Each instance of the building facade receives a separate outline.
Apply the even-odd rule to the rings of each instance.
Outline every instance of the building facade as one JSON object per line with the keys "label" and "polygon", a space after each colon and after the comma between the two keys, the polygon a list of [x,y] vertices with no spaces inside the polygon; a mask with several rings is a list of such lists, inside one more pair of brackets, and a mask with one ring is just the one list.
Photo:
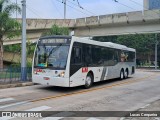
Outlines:
{"label": "building facade", "polygon": [[144,10],[149,10],[156,9],[160,9],[160,0],[144,0]]}

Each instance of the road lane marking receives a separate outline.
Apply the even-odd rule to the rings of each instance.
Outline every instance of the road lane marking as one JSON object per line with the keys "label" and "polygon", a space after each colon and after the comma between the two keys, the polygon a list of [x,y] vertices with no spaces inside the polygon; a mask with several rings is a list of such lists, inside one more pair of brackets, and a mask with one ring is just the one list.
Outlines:
{"label": "road lane marking", "polygon": [[28,103],[30,102],[26,101],[22,101],[24,102],[19,102],[15,103],[2,106],[0,106],[0,109],[2,109],[15,106]]}
{"label": "road lane marking", "polygon": [[86,119],[87,120],[100,120],[102,119],[92,118],[94,117]]}
{"label": "road lane marking", "polygon": [[160,118],[156,117],[156,118],[153,119],[155,120],[160,120]]}
{"label": "road lane marking", "polygon": [[[39,107],[38,107],[26,110],[24,111],[43,111],[47,109],[48,109],[52,108],[48,106],[41,106]],[[6,116],[8,117],[1,117],[0,120],[8,120],[16,118],[17,117],[12,117]],[[19,105],[19,104],[18,103],[18,105]]]}
{"label": "road lane marking", "polygon": [[0,117],[0,120],[8,120],[13,119],[13,117]]}
{"label": "road lane marking", "polygon": [[120,86],[133,83],[144,80],[149,78],[153,78],[154,77],[159,76],[159,74],[155,73],[150,75],[149,76],[137,79],[135,79],[127,81],[117,83],[107,86],[95,88],[90,89],[86,90],[82,90],[82,91],[75,92],[64,94],[59,95],[55,96],[50,96],[45,98],[41,98],[36,100],[32,100],[29,102],[35,102],[42,101],[46,100],[59,98],[68,96],[81,94],[91,92],[98,90],[107,89],[112,88],[116,86]]}
{"label": "road lane marking", "polygon": [[142,109],[147,107],[151,105],[149,104],[146,105],[140,108]]}
{"label": "road lane marking", "polygon": [[0,99],[0,102],[5,102],[15,100],[14,98],[2,98],[4,99]]}
{"label": "road lane marking", "polygon": [[[47,117],[39,120],[59,120],[63,118],[71,116],[75,114],[76,113],[70,112],[62,112],[55,114],[49,117]],[[64,116],[62,117],[56,117],[58,116]]]}
{"label": "road lane marking", "polygon": [[125,120],[125,117],[121,117],[120,120]]}
{"label": "road lane marking", "polygon": [[39,107],[38,107],[26,110],[24,111],[42,111],[52,108],[48,106],[41,106]]}

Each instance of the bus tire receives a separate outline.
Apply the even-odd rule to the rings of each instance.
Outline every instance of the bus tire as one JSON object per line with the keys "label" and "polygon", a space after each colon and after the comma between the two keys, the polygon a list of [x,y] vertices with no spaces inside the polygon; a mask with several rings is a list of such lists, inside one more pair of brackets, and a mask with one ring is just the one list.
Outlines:
{"label": "bus tire", "polygon": [[89,73],[86,78],[84,87],[87,89],[91,87],[93,83],[93,76]]}
{"label": "bus tire", "polygon": [[120,74],[120,78],[121,80],[125,78],[124,74],[124,70],[122,69],[121,68]]}
{"label": "bus tire", "polygon": [[126,69],[124,75],[125,78],[128,78],[128,72],[129,74],[128,69]]}

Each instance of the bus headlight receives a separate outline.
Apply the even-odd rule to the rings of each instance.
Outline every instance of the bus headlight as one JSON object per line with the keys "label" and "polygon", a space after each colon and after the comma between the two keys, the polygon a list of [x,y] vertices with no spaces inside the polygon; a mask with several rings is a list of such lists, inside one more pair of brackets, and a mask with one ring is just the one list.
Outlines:
{"label": "bus headlight", "polygon": [[64,77],[65,73],[66,72],[62,72],[57,76],[62,77]]}
{"label": "bus headlight", "polygon": [[37,74],[37,70],[35,68],[33,72],[35,74]]}

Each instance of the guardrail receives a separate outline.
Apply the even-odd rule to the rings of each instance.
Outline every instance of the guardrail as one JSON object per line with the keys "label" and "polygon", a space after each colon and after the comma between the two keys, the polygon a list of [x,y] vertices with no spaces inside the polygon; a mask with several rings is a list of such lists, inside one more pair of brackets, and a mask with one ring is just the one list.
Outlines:
{"label": "guardrail", "polygon": [[21,78],[21,67],[14,66],[10,66],[2,69],[0,69],[0,85],[6,84],[10,84],[22,82],[27,82],[31,81],[32,75],[32,68],[31,67],[27,67],[27,80],[26,81],[22,81]]}

